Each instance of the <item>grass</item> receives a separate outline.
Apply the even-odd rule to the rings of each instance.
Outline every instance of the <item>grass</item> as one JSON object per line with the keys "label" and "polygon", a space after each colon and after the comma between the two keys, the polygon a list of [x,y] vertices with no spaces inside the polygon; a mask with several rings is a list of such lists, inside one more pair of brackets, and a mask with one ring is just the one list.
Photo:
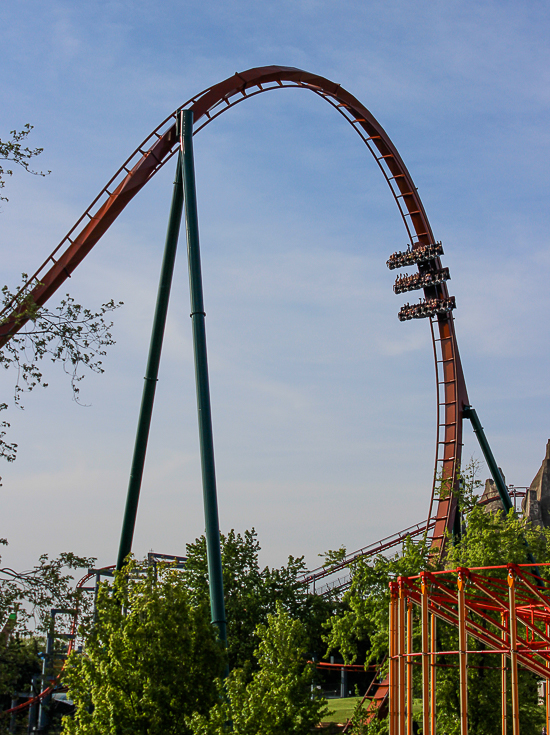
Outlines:
{"label": "grass", "polygon": [[349,698],[331,699],[328,700],[329,709],[334,711],[334,714],[323,718],[323,722],[343,723],[351,716],[356,703],[362,699],[362,697],[347,697]]}

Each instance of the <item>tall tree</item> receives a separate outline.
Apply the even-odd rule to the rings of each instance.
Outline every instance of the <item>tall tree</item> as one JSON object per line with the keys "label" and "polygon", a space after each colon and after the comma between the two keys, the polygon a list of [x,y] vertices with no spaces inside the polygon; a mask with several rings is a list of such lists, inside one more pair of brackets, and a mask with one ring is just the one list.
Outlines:
{"label": "tall tree", "polygon": [[217,696],[214,681],[223,671],[225,657],[203,605],[196,606],[191,603],[183,577],[177,570],[162,565],[155,569],[130,563],[116,574],[113,585],[102,584],[98,597],[96,622],[88,628],[84,655],[72,654],[68,661],[64,681],[69,687],[68,695],[76,704],[75,717],[64,719],[64,732],[68,735],[107,735],[111,733],[131,733],[135,735],[184,735],[190,732],[184,721],[195,712],[206,713],[215,702]]}
{"label": "tall tree", "polygon": [[249,677],[243,669],[234,669],[225,681],[218,680],[218,700],[207,714],[194,713],[188,721],[194,735],[222,735],[230,730],[239,735],[308,735],[329,712],[325,698],[311,698],[311,684],[315,668],[307,662],[308,636],[304,625],[284,610],[282,604],[277,604],[275,614],[267,615],[267,624],[258,626],[256,632],[259,643],[255,653],[259,667]]}
{"label": "tall tree", "polygon": [[[254,652],[259,642],[256,631],[259,624],[266,624],[268,615],[274,614],[279,604],[293,617],[302,621],[307,632],[310,655],[317,653],[321,654],[324,647],[322,643],[323,624],[334,611],[335,602],[309,593],[302,577],[305,567],[303,557],[289,557],[286,565],[279,568],[260,567],[259,558],[260,547],[256,532],[253,528],[240,534],[232,530],[227,534],[220,534],[228,636],[228,655],[230,668],[256,666]],[[208,602],[208,573],[205,536],[202,536],[186,546],[187,561],[182,573],[194,602]]]}
{"label": "tall tree", "polygon": [[[367,662],[380,661],[388,654],[389,618],[389,582],[400,576],[414,575],[423,570],[454,569],[460,566],[493,566],[526,562],[526,542],[539,563],[550,561],[550,530],[532,526],[523,518],[516,517],[512,511],[506,516],[486,512],[478,505],[476,463],[471,463],[463,471],[459,507],[464,516],[464,532],[460,540],[448,538],[446,559],[435,564],[428,545],[406,542],[401,552],[391,557],[378,556],[374,559],[358,561],[354,566],[352,584],[343,601],[347,609],[342,614],[331,619],[327,635],[328,646],[340,651],[347,662],[355,661],[362,642],[368,646]],[[471,730],[478,735],[501,735],[500,701],[500,658],[499,654],[473,653],[469,657],[468,688],[468,705]],[[460,731],[458,669],[451,664],[437,670],[438,730],[449,735],[458,735]],[[525,732],[541,732],[543,709],[537,706],[537,679],[528,671],[519,669],[521,726]],[[458,650],[458,632],[453,626],[440,622],[437,628],[437,650]],[[388,733],[388,720],[370,722],[368,726],[361,727],[362,712],[356,712],[356,733]],[[413,640],[414,650],[419,650],[421,637],[419,612],[415,609]],[[482,650],[482,645],[469,638],[470,650]],[[420,691],[420,670],[415,672],[415,685]]]}

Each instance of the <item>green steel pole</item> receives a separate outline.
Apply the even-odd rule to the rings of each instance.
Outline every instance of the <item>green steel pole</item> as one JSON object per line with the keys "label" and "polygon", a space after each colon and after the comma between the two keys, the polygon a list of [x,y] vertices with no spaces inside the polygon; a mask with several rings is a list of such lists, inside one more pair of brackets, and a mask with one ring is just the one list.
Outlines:
{"label": "green steel pole", "polygon": [[464,406],[463,411],[463,416],[471,421],[474,432],[478,439],[481,449],[498,491],[506,513],[514,507],[501,473],[498,467],[475,409],[470,406]]}
{"label": "green steel pole", "polygon": [[203,297],[198,225],[193,149],[193,110],[180,110],[180,131],[183,149],[182,164],[190,289],[191,311],[194,351],[200,447],[208,566],[211,615],[212,623],[218,627],[220,640],[225,644],[227,639],[217,497],[211,412],[206,343],[205,316]]}
{"label": "green steel pole", "polygon": [[170,213],[154,317],[144,385],[128,488],[126,505],[117,560],[117,569],[121,569],[131,550],[148,440],[166,320],[183,207],[183,197],[181,173],[181,152],[177,165]]}
{"label": "green steel pole", "polygon": [[[463,406],[463,416],[471,421],[474,432],[478,439],[483,454],[496,486],[506,514],[514,507],[501,473],[495,461],[494,456],[487,440],[476,411],[472,406]],[[527,556],[529,562],[537,563],[531,551],[525,538],[523,540],[526,548]],[[543,581],[537,578],[536,582],[538,587],[544,587]],[[538,577],[540,576],[538,567],[534,567],[533,572]]]}

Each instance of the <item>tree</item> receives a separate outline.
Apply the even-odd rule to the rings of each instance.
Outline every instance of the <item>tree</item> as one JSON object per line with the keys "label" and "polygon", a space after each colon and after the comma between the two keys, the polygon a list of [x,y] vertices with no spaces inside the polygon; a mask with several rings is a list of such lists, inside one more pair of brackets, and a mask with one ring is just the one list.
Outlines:
{"label": "tree", "polygon": [[[330,620],[327,636],[328,649],[339,649],[347,663],[356,660],[361,644],[367,644],[367,663],[381,660],[388,654],[389,614],[389,582],[400,576],[411,576],[423,570],[454,569],[460,566],[493,566],[527,562],[527,545],[539,563],[550,561],[550,530],[533,526],[525,519],[516,517],[512,511],[506,516],[486,512],[478,503],[477,463],[471,461],[462,473],[461,490],[458,499],[459,509],[463,516],[463,533],[460,539],[447,538],[447,553],[443,560],[436,560],[431,556],[428,544],[406,542],[401,553],[389,558],[383,556],[356,562],[352,570],[353,574],[351,587],[342,600],[347,610]],[[468,703],[470,729],[478,735],[501,735],[500,696],[500,655],[481,653],[483,645],[469,637],[469,649],[481,652],[469,654]],[[438,729],[449,735],[460,733],[458,669],[451,665],[440,668],[437,675]],[[521,726],[527,732],[541,732],[543,711],[537,704],[537,678],[528,671],[519,669]],[[458,633],[456,628],[440,621],[437,626],[437,650],[458,650]],[[362,712],[355,712],[353,732],[372,735],[389,731],[387,719],[362,725]],[[414,608],[413,647],[419,651],[421,637],[419,612]],[[420,667],[415,667],[415,687],[420,691]],[[541,566],[541,574],[548,574]]]}
{"label": "tree", "polygon": [[[68,293],[53,310],[37,306],[30,295],[23,288],[14,293],[5,285],[2,290],[0,315],[16,311],[15,327],[22,325],[21,329],[15,333],[0,351],[0,365],[6,369],[14,368],[17,376],[14,387],[14,403],[21,406],[22,393],[31,391],[38,386],[48,387],[38,363],[46,357],[61,364],[65,372],[70,376],[73,397],[78,403],[79,389],[78,383],[84,378],[83,367],[97,373],[104,373],[101,359],[106,353],[106,347],[115,344],[110,330],[114,324],[105,321],[105,315],[121,306],[123,302],[116,303],[112,300],[104,304],[96,312],[77,304]],[[27,274],[22,274],[23,283],[27,282]]]}
{"label": "tree", "polygon": [[204,605],[192,605],[181,572],[165,565],[146,567],[131,562],[115,575],[113,586],[102,583],[97,600],[97,617],[94,625],[87,625],[84,655],[72,654],[68,659],[64,681],[69,687],[68,696],[77,704],[74,719],[65,718],[63,732],[69,735],[101,735],[115,732],[149,735],[184,735],[190,731],[184,722],[195,712],[206,713],[216,700],[215,680],[223,671],[225,658]]}
{"label": "tree", "polygon": [[[78,383],[83,379],[83,366],[96,373],[103,372],[101,357],[106,354],[105,348],[114,344],[111,332],[112,322],[105,321],[105,315],[122,305],[111,300],[94,311],[79,305],[68,293],[53,310],[39,306],[33,301],[27,281],[27,275],[23,274],[23,286],[14,292],[6,285],[1,288],[0,321],[15,318],[13,335],[0,351],[0,364],[6,369],[15,368],[17,375],[14,388],[14,403],[21,407],[22,393],[30,391],[37,386],[48,386],[38,365],[47,356],[54,362],[61,363],[64,369],[70,376],[73,397],[78,403],[79,391]],[[30,167],[32,160],[43,152],[43,148],[30,148],[24,144],[33,127],[27,123],[20,131],[12,130],[8,141],[0,139],[0,161],[18,165],[31,174],[45,176],[51,172],[35,171]],[[0,424],[0,456],[10,462],[15,460],[18,444],[6,442],[5,438],[9,423],[3,420]],[[0,165],[0,189],[5,189],[6,177],[13,175],[13,169]],[[6,410],[9,405],[5,402],[0,402],[0,411]],[[3,195],[0,200],[8,201]]]}
{"label": "tree", "polygon": [[[14,634],[22,635],[33,633],[44,635],[49,630],[50,612],[51,608],[66,609],[78,609],[81,621],[86,621],[91,609],[89,595],[75,587],[72,571],[86,570],[94,565],[95,557],[80,557],[70,552],[64,552],[54,559],[50,560],[47,554],[41,555],[37,564],[29,571],[19,572],[7,567],[0,568],[0,622],[5,621],[10,613],[16,612],[17,622],[13,629]],[[0,539],[0,543],[7,545],[6,539]]]}
{"label": "tree", "polygon": [[380,661],[387,655],[388,649],[389,621],[389,603],[390,599],[389,582],[399,576],[413,575],[424,569],[434,569],[430,555],[429,544],[425,539],[415,544],[409,537],[404,543],[401,552],[389,557],[380,554],[373,558],[360,558],[353,562],[351,569],[352,576],[351,585],[344,595],[342,600],[343,612],[328,621],[326,639],[328,653],[334,649],[340,652],[346,663],[354,663],[357,659],[360,651],[367,647],[365,665]]}
{"label": "tree", "polygon": [[329,713],[326,700],[322,698],[311,698],[311,684],[315,669],[306,659],[308,636],[304,625],[298,620],[294,619],[278,603],[275,614],[267,615],[267,624],[258,626],[256,633],[259,643],[255,653],[259,668],[253,672],[250,680],[243,668],[233,670],[225,681],[217,680],[218,700],[207,715],[196,713],[189,718],[188,723],[194,735],[222,735],[230,729],[238,735],[307,735]]}
{"label": "tree", "polygon": [[[24,145],[25,140],[34,127],[27,122],[21,131],[13,130],[10,133],[10,138],[6,141],[0,140],[0,160],[6,161],[20,166],[30,173],[35,175],[44,176],[48,175],[51,171],[45,172],[35,171],[30,168],[31,160],[43,152],[43,148],[36,148],[32,149]],[[13,175],[13,169],[6,169],[0,164],[0,190],[5,187],[5,177]],[[0,200],[7,201],[7,198],[2,196]]]}
{"label": "tree", "polygon": [[[307,585],[302,578],[305,567],[303,557],[295,558],[290,556],[286,565],[279,568],[260,567],[259,560],[260,547],[256,532],[252,529],[239,534],[232,530],[226,535],[220,534],[228,639],[228,658],[230,668],[256,666],[254,651],[258,645],[257,626],[267,622],[268,615],[274,614],[279,604],[293,617],[301,620],[308,634],[310,656],[324,649],[322,641],[323,624],[334,611],[335,603],[325,598],[308,594]],[[182,573],[194,603],[206,603],[208,599],[208,573],[205,536],[202,536],[186,546],[187,561]]]}
{"label": "tree", "polygon": [[[18,307],[18,318],[23,324],[21,330],[14,334],[0,351],[0,366],[7,370],[14,369],[16,374],[13,397],[14,405],[23,409],[22,396],[39,386],[48,387],[39,363],[47,356],[53,362],[60,363],[69,376],[74,400],[79,403],[79,384],[84,376],[84,368],[96,373],[103,373],[102,360],[107,348],[115,343],[110,330],[114,323],[106,321],[105,316],[121,306],[122,302],[116,303],[112,300],[102,305],[98,311],[93,311],[75,302],[68,293],[53,310],[36,306],[29,294],[23,289],[14,293],[6,285],[1,289],[2,297],[0,312],[0,323],[3,314],[12,313],[14,308]],[[10,424],[3,420],[0,424],[0,457],[12,463],[16,458],[17,444],[5,440]],[[8,402],[0,402],[0,412],[8,408]],[[26,282],[26,273],[22,280]]]}
{"label": "tree", "polygon": [[[9,708],[13,692],[27,689],[33,675],[41,671],[41,664],[38,654],[44,650],[45,636],[50,628],[50,609],[78,610],[80,621],[89,621],[91,613],[91,600],[89,594],[74,587],[74,577],[71,572],[92,567],[96,559],[87,557],[78,557],[70,553],[64,553],[52,560],[43,554],[33,569],[22,573],[6,567],[0,568],[0,631],[9,619],[10,623],[3,640],[0,635],[0,711]],[[57,633],[70,633],[73,616],[58,616]],[[6,544],[5,539],[0,539],[0,544]]]}
{"label": "tree", "polygon": [[[37,306],[29,292],[25,285],[14,292],[6,286],[1,289],[0,306],[0,324],[9,318],[15,332],[0,351],[0,365],[15,372],[13,403],[22,409],[22,395],[38,386],[47,387],[40,365],[44,357],[59,363],[70,377],[73,397],[78,403],[79,383],[83,377],[85,368],[97,373],[103,372],[101,359],[107,347],[114,344],[111,332],[112,323],[104,318],[120,306],[111,300],[95,311],[82,307],[68,293],[54,309]],[[33,569],[24,573],[8,568],[0,568],[0,630],[9,616],[15,614],[16,622],[0,654],[0,699],[28,684],[29,672],[34,673],[38,663],[36,655],[40,637],[48,629],[51,608],[80,609],[81,620],[90,613],[89,598],[74,586],[70,571],[91,566],[96,560],[65,553],[52,560],[43,554]],[[30,173],[44,177],[48,173],[31,169],[31,161],[42,152],[41,148],[29,148],[24,144],[33,126],[26,124],[21,131],[12,130],[8,140],[0,140],[0,160],[20,166]],[[0,456],[10,463],[16,459],[17,443],[5,441],[9,423],[3,420],[0,424]],[[5,179],[13,174],[13,170],[0,164],[0,189],[5,188]],[[0,402],[0,412],[8,408],[8,402]],[[23,283],[27,284],[27,276],[23,273]],[[0,539],[0,544],[7,544],[6,539]]]}

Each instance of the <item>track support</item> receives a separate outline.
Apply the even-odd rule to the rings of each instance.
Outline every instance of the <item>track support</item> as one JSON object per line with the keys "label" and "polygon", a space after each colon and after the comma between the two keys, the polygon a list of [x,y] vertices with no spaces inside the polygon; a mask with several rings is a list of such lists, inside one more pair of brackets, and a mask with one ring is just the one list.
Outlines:
{"label": "track support", "polygon": [[178,159],[164,253],[151,336],[149,352],[131,469],[116,569],[120,570],[131,550],[143,473],[157,381],[172,280],[183,207],[183,194],[181,174],[181,161]]}
{"label": "track support", "polygon": [[181,159],[184,193],[191,305],[199,431],[203,490],[210,599],[212,621],[218,628],[220,640],[225,644],[227,639],[217,497],[211,412],[206,343],[205,316],[203,297],[193,151],[193,111],[181,109],[179,113],[179,130],[182,154]]}
{"label": "track support", "polygon": [[475,409],[471,406],[464,405],[463,410],[463,416],[471,421],[474,432],[478,439],[483,454],[496,486],[506,514],[514,507],[510,497],[508,490],[490,447],[483,428],[478,417]]}

